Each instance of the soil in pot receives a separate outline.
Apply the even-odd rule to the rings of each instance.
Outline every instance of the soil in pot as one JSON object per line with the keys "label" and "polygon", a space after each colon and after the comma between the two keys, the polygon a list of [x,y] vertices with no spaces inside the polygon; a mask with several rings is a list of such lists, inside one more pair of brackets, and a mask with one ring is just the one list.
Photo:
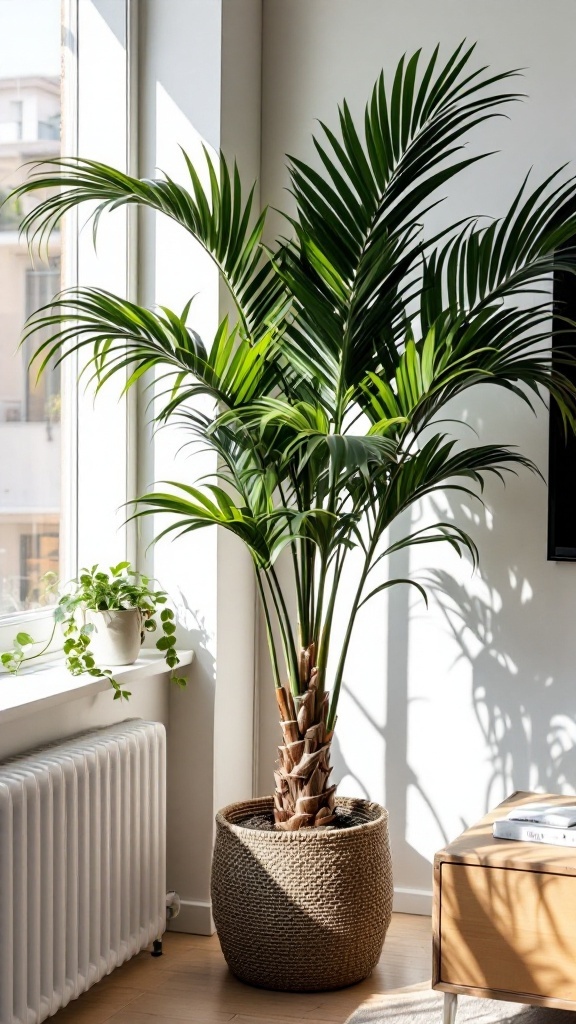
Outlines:
{"label": "soil in pot", "polygon": [[[366,820],[363,815],[352,809],[337,804],[335,809],[336,821],[326,828],[331,830],[351,828],[363,824]],[[275,831],[274,813],[270,812],[250,815],[236,822],[240,827],[268,832]],[[309,829],[306,831],[318,831],[318,829]],[[322,831],[326,831],[325,827]]]}

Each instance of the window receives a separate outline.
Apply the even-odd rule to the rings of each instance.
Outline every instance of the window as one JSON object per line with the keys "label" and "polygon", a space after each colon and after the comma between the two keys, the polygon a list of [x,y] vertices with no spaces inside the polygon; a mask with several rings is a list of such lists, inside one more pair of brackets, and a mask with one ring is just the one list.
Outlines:
{"label": "window", "polygon": [[[4,207],[0,219],[0,616],[42,607],[48,600],[42,579],[47,570],[59,571],[61,506],[60,373],[54,369],[36,383],[36,373],[27,366],[33,353],[30,343],[17,351],[23,323],[31,311],[49,300],[60,289],[60,240],[57,233],[51,238],[48,261],[31,265],[26,244],[18,238],[18,228],[24,210],[15,202]],[[3,0],[0,7],[0,188],[3,195],[22,180],[25,162],[55,157],[60,154],[61,68],[60,41],[61,23],[60,0]]]}
{"label": "window", "polygon": [[[128,557],[135,562],[136,530],[126,522],[125,501],[135,493],[136,453],[127,437],[136,427],[135,408],[119,398],[117,386],[108,388],[94,404],[92,392],[77,387],[77,366],[69,359],[38,380],[28,365],[40,336],[19,347],[23,322],[29,314],[75,281],[127,294],[128,217],[120,210],[102,226],[95,254],[90,230],[81,231],[87,210],[65,218],[60,234],[53,233],[46,259],[31,261],[26,244],[19,243],[18,231],[23,215],[35,197],[5,204],[0,211],[0,650],[12,645],[16,619],[37,621],[23,627],[39,640],[50,633],[51,617],[43,575],[52,570],[64,581],[74,576],[80,564],[112,564]],[[128,38],[136,38],[135,4],[121,0],[0,0],[0,200],[28,173],[23,163],[78,153],[127,169],[128,163],[128,108],[136,110],[137,78],[128,56]]]}
{"label": "window", "polygon": [[[28,422],[42,422],[46,424],[47,440],[52,441],[54,437],[52,425],[60,422],[61,386],[61,374],[59,365],[54,365],[38,380],[34,367],[30,365],[34,352],[43,341],[47,339],[48,332],[44,331],[35,335],[34,339],[27,339],[22,347],[25,381],[24,419]],[[26,318],[42,306],[47,304],[60,288],[61,280],[60,257],[53,257],[48,268],[40,270],[29,269],[26,273]]]}

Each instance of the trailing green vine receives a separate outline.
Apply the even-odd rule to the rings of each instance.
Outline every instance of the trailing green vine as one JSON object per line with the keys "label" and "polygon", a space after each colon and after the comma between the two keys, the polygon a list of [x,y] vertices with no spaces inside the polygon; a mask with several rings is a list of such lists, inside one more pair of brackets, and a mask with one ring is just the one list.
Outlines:
{"label": "trailing green vine", "polygon": [[[154,587],[152,579],[135,571],[128,561],[123,561],[103,572],[97,564],[88,569],[82,569],[78,577],[67,584],[54,607],[53,626],[50,637],[40,650],[32,650],[39,645],[28,632],[18,632],[12,649],[0,655],[0,661],[5,670],[13,674],[17,673],[23,664],[36,660],[48,651],[58,630],[62,631],[63,639],[62,649],[66,660],[66,667],[72,675],[87,674],[108,679],[114,691],[114,699],[128,699],[132,694],[123,688],[114,677],[111,669],[98,667],[89,643],[95,628],[92,623],[83,621],[82,611],[89,610],[102,612],[137,609],[141,612],[142,641],[145,633],[161,629],[161,635],[156,642],[156,648],[163,653],[167,665],[171,672],[171,681],[183,688],[187,680],[174,672],[179,663],[176,647],[174,612],[167,605],[168,593]],[[48,593],[58,589],[58,578],[51,572],[44,577]]]}

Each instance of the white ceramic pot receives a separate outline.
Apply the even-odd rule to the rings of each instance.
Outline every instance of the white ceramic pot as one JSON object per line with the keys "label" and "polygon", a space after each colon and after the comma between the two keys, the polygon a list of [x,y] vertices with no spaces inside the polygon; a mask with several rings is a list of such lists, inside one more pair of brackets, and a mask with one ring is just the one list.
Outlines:
{"label": "white ceramic pot", "polygon": [[133,664],[137,660],[141,646],[142,614],[139,609],[130,608],[111,611],[97,611],[85,609],[83,615],[86,624],[93,624],[95,628],[90,636],[90,649],[99,668]]}

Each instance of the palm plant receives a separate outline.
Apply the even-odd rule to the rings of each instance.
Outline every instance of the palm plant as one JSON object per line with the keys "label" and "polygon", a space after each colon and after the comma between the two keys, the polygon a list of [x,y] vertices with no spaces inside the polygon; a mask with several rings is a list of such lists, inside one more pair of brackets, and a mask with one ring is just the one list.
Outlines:
{"label": "palm plant", "polygon": [[[287,220],[288,237],[264,246],[265,214],[253,215],[253,190],[244,198],[237,167],[207,155],[203,172],[185,155],[189,188],[168,178],[138,179],[90,159],[65,158],[43,163],[13,195],[52,190],[22,222],[30,243],[42,244],[65,212],[85,201],[95,202],[94,224],[106,210],[134,203],[172,218],[200,243],[216,263],[233,300],[235,318],[223,318],[210,347],[187,325],[190,303],[178,314],[166,308],[152,310],[93,287],[66,290],[30,318],[24,337],[44,331],[37,355],[41,368],[76,351],[83,351],[97,390],[114,374],[124,374],[129,389],[148,371],[156,373],[162,397],[158,423],[174,418],[216,452],[219,469],[209,481],[178,482],[138,498],[136,515],[171,514],[161,535],[180,535],[214,524],[232,532],[249,548],[262,605],[283,735],[276,772],[275,821],[281,830],[330,825],[335,819],[335,787],[330,784],[329,754],[348,649],[358,610],[376,593],[404,581],[381,577],[385,557],[399,548],[441,541],[476,558],[474,540],[453,522],[438,522],[387,544],[388,526],[414,503],[440,489],[476,490],[486,475],[533,463],[507,446],[456,442],[444,417],[445,405],[471,387],[497,385],[531,405],[544,390],[551,394],[571,427],[576,394],[562,367],[572,356],[551,358],[549,276],[555,268],[573,269],[568,241],[576,232],[576,182],[556,173],[530,191],[525,179],[505,217],[487,222],[471,217],[429,237],[425,217],[450,181],[481,157],[462,154],[467,133],[519,97],[508,84],[515,72],[496,74],[471,66],[472,49],[461,45],[441,64],[437,48],[424,65],[419,52],[399,63],[389,89],[380,75],[367,105],[363,128],[357,128],[344,102],[336,130],[322,124],[315,167],[291,157],[290,172],[295,211]],[[336,599],[346,559],[355,548],[359,571],[333,673],[327,674]],[[283,550],[291,570],[297,615],[278,576],[276,561]],[[198,396],[209,396],[213,412],[200,411]]]}

